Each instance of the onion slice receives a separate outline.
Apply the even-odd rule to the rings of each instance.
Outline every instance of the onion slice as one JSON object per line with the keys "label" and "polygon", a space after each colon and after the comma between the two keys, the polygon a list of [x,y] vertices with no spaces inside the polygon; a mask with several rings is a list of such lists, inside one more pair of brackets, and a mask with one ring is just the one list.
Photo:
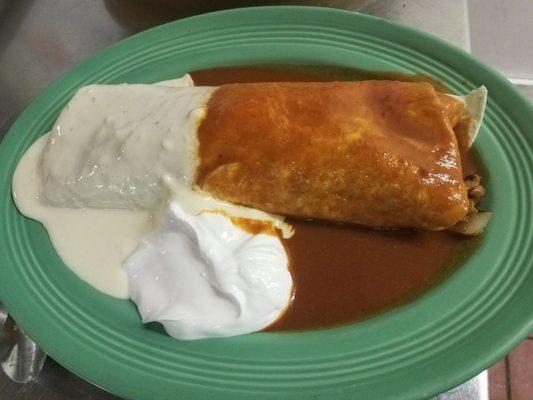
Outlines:
{"label": "onion slice", "polygon": [[463,221],[448,229],[451,233],[452,232],[467,236],[475,236],[481,234],[491,218],[492,214],[491,212],[481,212],[468,215],[466,220]]}

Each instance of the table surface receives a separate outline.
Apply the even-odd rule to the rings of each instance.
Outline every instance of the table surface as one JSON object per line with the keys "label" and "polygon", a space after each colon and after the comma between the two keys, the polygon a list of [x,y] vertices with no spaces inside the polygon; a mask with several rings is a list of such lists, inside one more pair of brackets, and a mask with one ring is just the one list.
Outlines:
{"label": "table surface", "polygon": [[[443,2],[436,0],[413,0],[409,1],[385,0],[344,1],[340,0],[318,1],[210,1],[206,0],[186,1],[163,0],[0,0],[0,111],[0,140],[18,116],[34,97],[55,79],[83,59],[112,43],[138,32],[163,23],[185,17],[215,10],[253,5],[268,5],[283,4],[328,6],[368,13],[402,22],[434,34],[468,50],[470,46],[467,5],[466,0],[454,0]],[[0,372],[0,399],[37,400],[83,399],[88,400],[119,399],[114,396],[74,375],[49,358],[36,381],[22,385],[13,382]],[[460,399],[464,400],[487,399],[486,373],[457,389],[437,397],[441,399]]]}

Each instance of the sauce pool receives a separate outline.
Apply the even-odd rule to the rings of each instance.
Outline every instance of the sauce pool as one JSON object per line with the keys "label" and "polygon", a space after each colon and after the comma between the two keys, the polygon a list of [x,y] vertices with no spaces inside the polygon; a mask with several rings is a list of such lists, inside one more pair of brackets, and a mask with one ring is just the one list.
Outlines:
{"label": "sauce pool", "polygon": [[[415,299],[450,275],[469,256],[479,243],[479,238],[467,238],[441,231],[432,232],[408,230],[374,230],[359,226],[293,219],[288,219],[295,229],[294,237],[284,240],[290,259],[290,266],[295,288],[293,300],[284,315],[266,329],[266,331],[293,331],[332,327],[364,319],[406,303]],[[447,91],[442,84],[426,76],[364,71],[340,67],[310,66],[271,66],[228,67],[191,72],[195,85],[217,86],[225,83],[320,81],[382,79],[409,81],[429,81],[440,91]],[[462,154],[463,176],[480,172],[480,166],[474,153]]]}

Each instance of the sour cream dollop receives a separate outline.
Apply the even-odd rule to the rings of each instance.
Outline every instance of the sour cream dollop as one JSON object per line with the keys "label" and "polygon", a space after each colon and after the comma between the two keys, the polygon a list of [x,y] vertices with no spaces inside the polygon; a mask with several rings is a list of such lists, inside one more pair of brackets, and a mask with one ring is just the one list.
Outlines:
{"label": "sour cream dollop", "polygon": [[267,327],[281,315],[289,303],[292,292],[292,279],[288,269],[288,259],[284,248],[278,236],[266,233],[251,234],[237,226],[224,214],[213,212],[205,212],[195,216],[187,213],[178,202],[172,201],[157,230],[144,239],[138,248],[126,261],[124,266],[128,276],[130,297],[136,303],[143,322],[160,321],[169,335],[184,340],[236,335],[253,332]]}

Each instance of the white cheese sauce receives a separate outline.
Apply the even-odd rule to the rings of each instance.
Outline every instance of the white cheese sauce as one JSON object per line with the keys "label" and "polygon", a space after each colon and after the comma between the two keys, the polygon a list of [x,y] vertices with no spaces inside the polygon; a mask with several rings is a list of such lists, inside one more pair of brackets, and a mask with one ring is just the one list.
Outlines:
{"label": "white cheese sauce", "polygon": [[81,88],[62,111],[51,132],[50,140],[43,151],[41,172],[44,184],[43,199],[52,205],[62,207],[135,208],[154,209],[168,194],[159,179],[168,174],[187,186],[193,183],[197,163],[197,143],[196,130],[205,112],[205,105],[214,87],[173,87],[157,85],[122,84],[118,85],[91,85]]}
{"label": "white cheese sauce", "polygon": [[39,175],[41,153],[50,136],[46,134],[39,138],[26,152],[20,161],[15,172],[13,182],[13,198],[20,212],[30,218],[40,221],[47,230],[52,243],[58,254],[65,264],[82,279],[103,293],[120,298],[128,298],[128,287],[127,276],[120,263],[135,249],[142,237],[153,229],[151,212],[145,211],[137,211],[122,209],[62,208],[48,206],[40,201],[41,183]]}
{"label": "white cheese sauce", "polygon": [[[154,85],[92,85],[80,89],[61,113],[51,133],[43,135],[28,149],[19,162],[13,178],[13,197],[19,211],[28,217],[40,221],[47,230],[55,250],[66,265],[83,280],[105,294],[120,298],[128,298],[128,280],[121,264],[135,249],[142,238],[156,228],[157,221],[151,209],[140,210],[126,206],[137,204],[153,204],[168,191],[162,188],[145,160],[148,156],[160,160],[159,170],[173,167],[183,175],[191,172],[185,163],[192,161],[191,157],[185,157],[184,143],[191,135],[184,133],[195,128],[187,107],[198,108],[206,101],[201,95],[194,101],[183,97],[172,104],[170,93],[180,87],[189,87],[194,84],[188,74],[182,78],[161,82]],[[119,184],[136,173],[139,178],[137,182],[131,182],[129,190],[119,191]],[[178,115],[166,116],[167,112],[179,107]],[[127,149],[127,160],[120,160],[121,150]],[[167,151],[173,146],[179,145],[174,152]],[[118,150],[109,152],[110,147]],[[111,202],[113,207],[105,208]]]}

